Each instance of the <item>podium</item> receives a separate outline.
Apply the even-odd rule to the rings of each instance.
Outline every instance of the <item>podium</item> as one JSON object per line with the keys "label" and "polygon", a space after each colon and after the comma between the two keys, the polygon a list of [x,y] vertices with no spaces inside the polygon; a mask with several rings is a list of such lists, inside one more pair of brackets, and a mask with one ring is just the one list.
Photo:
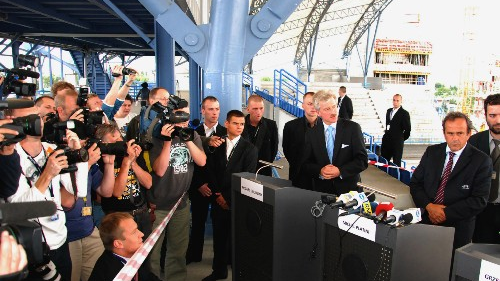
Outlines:
{"label": "podium", "polygon": [[232,183],[232,209],[233,281],[266,281],[271,280],[280,281],[285,280],[289,281],[320,280],[320,254],[316,252],[321,233],[315,231],[318,221],[311,214],[311,208],[321,197],[321,193],[291,187],[291,181],[258,175],[258,182],[254,182],[255,174],[247,173],[233,174]]}
{"label": "podium", "polygon": [[323,213],[323,226],[324,238],[322,242],[324,253],[322,268],[324,280],[333,280],[337,281],[348,280],[379,280],[411,281],[430,280],[448,280],[450,271],[454,234],[454,228],[450,228],[428,225],[416,224],[395,228],[385,224],[376,224],[370,219],[356,215],[351,215],[339,217],[339,209],[333,209],[326,207]]}
{"label": "podium", "polygon": [[460,281],[464,281],[468,280],[472,281],[483,280],[500,280],[500,245],[496,244],[476,244],[472,243],[455,250],[452,280]]}

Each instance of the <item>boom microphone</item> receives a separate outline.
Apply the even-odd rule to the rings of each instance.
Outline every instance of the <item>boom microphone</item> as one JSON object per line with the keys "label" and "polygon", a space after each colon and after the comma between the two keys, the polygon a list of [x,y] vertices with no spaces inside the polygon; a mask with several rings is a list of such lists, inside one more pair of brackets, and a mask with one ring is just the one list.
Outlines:
{"label": "boom microphone", "polygon": [[36,72],[28,70],[16,68],[11,68],[13,69],[3,70],[9,73],[16,74],[19,76],[25,77],[29,77],[37,79],[40,77],[40,74]]}
{"label": "boom microphone", "polygon": [[51,216],[55,214],[57,210],[56,204],[51,201],[39,201],[35,202],[10,203],[0,204],[0,220],[2,224],[5,224],[23,221],[39,217],[44,217]]}
{"label": "boom microphone", "polygon": [[34,102],[33,100],[23,99],[18,99],[10,98],[12,99],[8,99],[0,101],[0,110],[7,109],[14,109],[29,108],[34,106]]}

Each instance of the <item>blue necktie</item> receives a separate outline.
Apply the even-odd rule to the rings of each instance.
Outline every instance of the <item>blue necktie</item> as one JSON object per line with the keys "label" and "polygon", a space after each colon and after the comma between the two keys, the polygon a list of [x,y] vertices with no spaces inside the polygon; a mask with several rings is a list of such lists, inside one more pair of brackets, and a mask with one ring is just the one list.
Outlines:
{"label": "blue necktie", "polygon": [[334,133],[335,129],[333,127],[329,126],[327,129],[326,139],[327,149],[328,155],[331,163],[332,163],[333,157],[334,148],[335,132]]}

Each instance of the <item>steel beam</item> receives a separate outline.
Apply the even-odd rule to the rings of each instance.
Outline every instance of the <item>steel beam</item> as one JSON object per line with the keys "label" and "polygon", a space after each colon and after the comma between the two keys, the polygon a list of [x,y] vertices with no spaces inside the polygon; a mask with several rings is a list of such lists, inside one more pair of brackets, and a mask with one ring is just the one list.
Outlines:
{"label": "steel beam", "polygon": [[155,48],[155,43],[154,39],[149,38],[137,25],[135,20],[132,19],[122,11],[110,0],[101,0],[105,3],[130,27],[132,29],[153,49]]}
{"label": "steel beam", "polygon": [[64,23],[75,26],[85,29],[91,29],[91,25],[74,18],[67,16],[62,13],[58,13],[53,9],[49,9],[38,3],[38,1],[16,0],[0,0],[0,2],[4,2],[22,9],[27,10],[33,13],[39,14]]}
{"label": "steel beam", "polygon": [[317,0],[316,5],[312,9],[308,17],[304,26],[303,30],[299,36],[299,40],[297,46],[294,62],[296,64],[300,64],[302,58],[310,41],[315,35],[319,31],[319,26],[324,16],[327,12],[329,8],[333,3],[333,0]]}
{"label": "steel beam", "polygon": [[359,40],[363,35],[371,24],[379,17],[382,12],[393,0],[373,0],[368,7],[356,24],[356,25],[349,38],[344,48],[343,57],[349,56],[351,54],[352,50]]}

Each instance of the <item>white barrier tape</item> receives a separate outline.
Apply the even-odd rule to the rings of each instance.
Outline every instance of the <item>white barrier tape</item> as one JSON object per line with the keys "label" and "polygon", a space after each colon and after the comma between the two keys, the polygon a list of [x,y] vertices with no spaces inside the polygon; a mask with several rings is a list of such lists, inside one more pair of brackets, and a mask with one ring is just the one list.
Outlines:
{"label": "white barrier tape", "polygon": [[177,202],[157,228],[150,235],[143,244],[128,261],[113,280],[114,281],[131,281],[151,250],[159,238],[161,234],[170,220],[185,194],[185,192]]}

